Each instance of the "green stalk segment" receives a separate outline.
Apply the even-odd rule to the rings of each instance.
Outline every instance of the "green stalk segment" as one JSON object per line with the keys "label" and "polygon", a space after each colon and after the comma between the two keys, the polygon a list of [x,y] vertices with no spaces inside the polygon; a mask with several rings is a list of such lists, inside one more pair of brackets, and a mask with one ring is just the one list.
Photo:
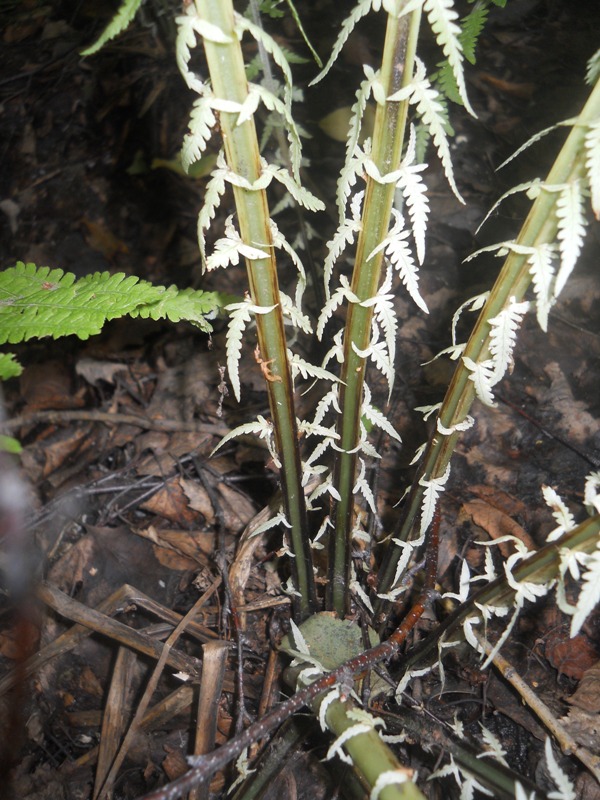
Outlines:
{"label": "green stalk segment", "polygon": [[[356,449],[360,436],[360,424],[366,361],[356,350],[365,351],[370,344],[373,309],[356,303],[349,303],[344,342],[344,359],[341,378],[340,405],[342,409],[340,425],[340,449],[334,471],[334,485],[340,497],[334,512],[334,532],[330,538],[330,554],[329,607],[341,616],[345,613],[348,597],[351,534],[353,529],[354,487],[357,463]],[[382,279],[383,252],[379,251],[374,257],[367,258],[388,233],[395,188],[393,183],[379,183],[369,177],[366,184],[361,231],[359,237],[351,288],[361,303],[375,296]],[[380,79],[387,97],[410,83],[412,77],[420,14],[420,10],[397,18],[388,14],[388,19]],[[399,169],[406,125],[408,101],[386,102],[377,106],[373,139],[372,159],[382,176]]]}
{"label": "green stalk segment", "polygon": [[[437,433],[430,439],[406,504],[397,538],[407,541],[415,537],[415,527],[423,501],[426,483],[444,476],[459,435],[456,430],[448,435],[439,432],[440,426],[451,430],[465,421],[475,398],[474,382],[470,379],[471,373],[461,358],[439,412]],[[479,364],[489,358],[490,328],[489,320],[493,319],[514,300],[521,301],[532,281],[528,256],[511,251],[506,259],[467,343],[463,356]],[[585,171],[584,139],[588,125],[600,118],[600,82],[598,82],[573,127],[546,180],[549,185],[565,184],[580,177]],[[558,225],[555,210],[557,194],[542,189],[534,203],[516,241],[519,246],[534,247],[555,241]],[[379,593],[388,593],[393,585],[401,549],[389,543],[379,578]]]}
{"label": "green stalk segment", "polygon": [[[301,468],[291,372],[288,360],[283,318],[280,303],[279,288],[266,193],[263,189],[251,190],[233,185],[240,234],[245,244],[269,252],[269,258],[246,260],[251,300],[256,306],[275,307],[270,312],[256,315],[257,336],[262,369],[265,375],[277,451],[282,465],[280,474],[286,515],[289,524],[295,585],[301,595],[295,599],[298,615],[304,619],[316,609],[316,594],[308,536],[305,500],[301,480]],[[248,89],[241,47],[234,26],[234,13],[231,0],[198,0],[198,7],[203,18],[222,32],[226,41],[221,43],[204,36],[204,47],[214,92],[218,98],[240,104],[248,97]],[[233,172],[253,184],[261,175],[260,156],[253,116],[238,125],[238,113],[221,111],[219,117],[227,164]]]}
{"label": "green stalk segment", "polygon": [[[413,771],[402,766],[378,733],[374,728],[356,734],[345,742],[344,747],[353,762],[357,776],[370,792],[384,776],[390,776],[390,782],[381,789],[378,796],[382,800],[425,800],[425,797],[412,780]],[[357,725],[357,709],[350,700],[335,699],[328,705],[325,717],[329,729],[339,737]],[[320,707],[325,698],[321,695],[312,704],[313,712],[318,715]]]}

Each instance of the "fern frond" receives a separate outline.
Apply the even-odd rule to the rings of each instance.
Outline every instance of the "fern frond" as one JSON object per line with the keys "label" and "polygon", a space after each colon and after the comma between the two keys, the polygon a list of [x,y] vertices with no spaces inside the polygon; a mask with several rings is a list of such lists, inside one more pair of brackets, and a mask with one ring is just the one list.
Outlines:
{"label": "fern frond", "polygon": [[475,362],[469,357],[463,356],[462,361],[470,372],[469,378],[474,384],[476,396],[486,405],[491,407],[495,407],[495,403],[492,389],[495,384],[495,375],[494,362],[490,359],[483,361]]}
{"label": "fern frond", "polygon": [[507,306],[495,317],[488,321],[491,328],[489,349],[492,356],[494,374],[493,379],[494,383],[500,382],[506,371],[512,366],[512,354],[516,343],[517,333],[523,318],[529,308],[529,301],[519,302],[512,296]]}
{"label": "fern frond", "polygon": [[178,322],[184,320],[191,323],[205,332],[212,332],[212,327],[207,321],[207,316],[213,313],[220,303],[217,293],[200,291],[190,288],[182,290],[173,285],[166,289],[156,302],[138,307],[128,314],[132,317],[150,318],[155,320],[168,319],[172,322]]}
{"label": "fern frond", "polygon": [[478,40],[485,24],[490,10],[482,5],[480,6],[475,6],[466,17],[461,20],[462,26],[460,37],[461,46],[464,57],[470,64],[475,64],[475,52]]}
{"label": "fern frond", "polygon": [[526,192],[529,199],[532,200],[538,196],[542,186],[542,182],[538,177],[536,179],[514,186],[503,194],[493,205],[486,214],[476,230],[476,234],[478,233],[485,223],[492,215],[496,209],[500,206],[503,201],[514,194],[522,191]]}
{"label": "fern frond", "polygon": [[600,77],[600,49],[594,53],[594,55],[588,60],[585,80],[588,85],[594,85]]}
{"label": "fern frond", "polygon": [[[418,483],[424,488],[421,510],[420,531],[419,541],[421,541],[433,519],[437,505],[439,495],[445,491],[445,486],[450,474],[450,463],[442,476],[428,480],[421,478]],[[413,541],[413,545],[418,544]]]}
{"label": "fern frond", "polygon": [[143,0],[123,0],[118,10],[95,43],[81,52],[81,56],[88,56],[93,54],[100,50],[106,43],[114,38],[121,32],[126,29],[135,16]]}
{"label": "fern frond", "polygon": [[586,563],[587,569],[583,576],[583,584],[576,605],[576,610],[571,623],[570,636],[573,637],[577,635],[581,629],[585,621],[600,600],[600,550],[598,547],[588,558]]}
{"label": "fern frond", "polygon": [[325,66],[314,79],[310,82],[309,86],[314,85],[323,79],[330,70],[355,26],[362,18],[368,14],[371,9],[372,4],[372,0],[359,0],[349,15],[342,24],[340,32],[331,52],[330,56]]}
{"label": "fern frond", "polygon": [[551,532],[552,539],[548,538],[548,541],[558,538],[565,532],[573,529],[576,525],[574,517],[562,499],[552,487],[547,486],[543,486],[542,491],[545,502],[552,510],[552,514],[558,526],[558,528]]}
{"label": "fern frond", "polygon": [[429,201],[427,195],[427,188],[420,174],[426,168],[427,164],[418,164],[411,166],[406,166],[400,170],[397,187],[401,189],[407,205],[416,247],[417,257],[420,264],[424,263],[425,247],[425,237],[429,212]]}
{"label": "fern frond", "polygon": [[206,265],[206,269],[210,271],[219,267],[226,267],[231,264],[235,266],[239,263],[241,257],[251,260],[257,260],[269,258],[269,254],[263,250],[250,246],[244,242],[238,232],[234,229],[232,216],[227,218],[225,225],[225,236],[219,239],[215,242],[214,251],[207,260]]}
{"label": "fern frond", "polygon": [[234,15],[236,30],[240,32],[244,31],[248,31],[255,40],[262,45],[282,71],[285,80],[284,97],[287,107],[291,106],[292,76],[288,58],[281,47],[277,43],[262,27],[253,23],[245,17],[236,13]]}
{"label": "fern frond", "polygon": [[365,477],[366,471],[366,465],[363,458],[358,459],[360,467],[353,490],[354,494],[360,493],[364,498],[373,514],[377,514],[375,500],[371,488]]}
{"label": "fern frond", "polygon": [[553,754],[551,740],[547,735],[545,745],[545,758],[549,773],[558,790],[551,793],[547,796],[553,800],[577,800],[577,794],[574,786],[560,767]]}
{"label": "fern frond", "polygon": [[306,274],[302,261],[298,255],[296,249],[293,248],[279,229],[276,223],[271,218],[270,223],[270,227],[273,245],[277,248],[283,250],[289,257],[296,268],[298,275],[295,294],[295,309],[292,304],[282,304],[282,308],[292,316],[297,317],[299,314],[303,320],[300,324],[301,329],[308,333],[312,333],[312,326],[309,319],[302,313],[301,308],[303,294],[306,287]]}
{"label": "fern frond", "polygon": [[460,39],[461,29],[456,23],[458,15],[453,6],[453,0],[425,0],[423,7],[427,15],[429,23],[444,54],[451,66],[461,99],[467,111],[474,117],[476,116],[468,100],[464,78],[462,45]]}
{"label": "fern frond", "polygon": [[600,513],[600,470],[589,474],[586,478],[584,492],[584,503],[587,509],[590,514]]}
{"label": "fern frond", "polygon": [[552,288],[554,276],[554,268],[553,263],[556,246],[546,243],[530,249],[527,261],[530,266],[530,271],[536,299],[536,309],[538,322],[543,331],[547,330],[549,312],[554,302]]}
{"label": "fern frond", "polygon": [[564,126],[570,126],[577,120],[573,119],[569,119],[557,123],[536,133],[515,151],[503,162],[497,167],[497,170],[502,169],[532,145],[559,127]]}
{"label": "fern frond", "polygon": [[289,193],[298,204],[313,212],[325,210],[325,204],[297,181],[286,169],[278,167],[274,165],[269,165],[264,168],[269,173],[286,188]]}
{"label": "fern frond", "polygon": [[301,330],[307,334],[312,334],[312,327],[310,319],[307,315],[303,313],[297,302],[294,302],[290,296],[280,291],[280,303],[283,316],[290,322],[293,327]]}
{"label": "fern frond", "polygon": [[324,331],[325,326],[328,320],[344,300],[354,303],[358,303],[359,299],[357,295],[351,291],[348,279],[343,274],[340,278],[340,285],[326,303],[319,316],[316,334],[319,339],[321,339]]}
{"label": "fern frond", "polygon": [[479,311],[483,306],[489,296],[489,290],[476,296],[469,298],[460,305],[454,314],[452,320],[451,331],[453,346],[456,346],[456,329],[461,315],[464,310],[475,311]]}
{"label": "fern frond", "polygon": [[267,313],[273,310],[276,306],[266,307],[260,307],[252,304],[249,299],[240,303],[231,304],[225,307],[231,314],[226,339],[227,368],[231,384],[236,398],[239,402],[241,395],[239,375],[239,362],[241,355],[243,333],[252,316],[252,313]]}
{"label": "fern frond", "polygon": [[359,357],[371,360],[376,368],[383,374],[388,384],[388,400],[392,390],[395,376],[393,360],[388,350],[387,341],[378,341],[379,333],[379,327],[374,321],[371,341],[368,347],[363,350],[359,348],[352,341],[352,347],[354,351]]}
{"label": "fern frond", "polygon": [[558,237],[561,260],[554,286],[554,297],[558,297],[571,273],[579,256],[585,238],[586,218],[584,210],[584,191],[580,180],[575,180],[563,186],[556,201],[556,213],[558,221]]}
{"label": "fern frond", "polygon": [[[176,54],[177,65],[186,84],[191,90],[201,95],[205,93],[205,86],[203,82],[189,67],[189,62],[191,58],[191,50],[196,47],[197,37],[202,35],[202,29],[210,40],[211,30],[215,26],[202,27],[202,22],[195,4],[188,4],[183,15],[176,17],[175,21],[177,25]],[[212,34],[212,38],[219,35],[223,36],[222,30],[216,29]]]}
{"label": "fern frond", "polygon": [[385,415],[371,404],[371,393],[366,383],[364,387],[365,394],[361,408],[361,416],[366,418],[369,422],[383,430],[392,438],[400,442],[401,438],[395,429],[391,424]]}
{"label": "fern frond", "polygon": [[335,264],[344,249],[352,244],[357,234],[361,229],[362,225],[361,220],[361,210],[364,191],[361,191],[354,196],[351,205],[351,218],[342,219],[333,237],[327,244],[328,252],[324,262],[324,276],[323,278],[327,299],[330,295],[330,285],[332,272]]}
{"label": "fern frond", "polygon": [[338,364],[342,364],[344,359],[343,350],[343,340],[342,342],[344,331],[342,327],[333,337],[333,345],[325,355],[322,361],[322,366],[325,367],[333,358]]}
{"label": "fern frond", "polygon": [[299,132],[295,122],[291,114],[290,108],[272,93],[259,84],[250,84],[249,90],[257,93],[265,106],[268,110],[277,112],[281,117],[284,122],[290,148],[290,156],[292,168],[292,173],[297,182],[300,183],[299,174],[301,159],[301,144]]}
{"label": "fern frond", "polygon": [[392,366],[391,382],[389,384],[389,390],[391,394],[395,373],[393,366],[395,360],[396,340],[398,328],[398,322],[393,300],[395,295],[389,293],[391,286],[391,269],[388,268],[384,282],[380,288],[376,297],[373,301],[374,318],[377,324],[381,326],[384,336],[389,361]]}
{"label": "fern frond", "polygon": [[372,68],[364,66],[366,78],[359,86],[355,96],[355,102],[351,108],[351,113],[346,144],[346,161],[353,156],[359,143],[362,126],[365,115],[365,111],[372,89],[372,84],[375,74]]}
{"label": "fern frond", "polygon": [[289,362],[294,378],[300,375],[305,379],[314,378],[335,382],[340,380],[334,374],[323,368],[309,363],[296,354],[289,352]]}
{"label": "fern frond", "polygon": [[426,77],[424,64],[417,58],[415,60],[416,68],[412,83],[387,98],[391,101],[399,101],[408,99],[410,103],[416,105],[416,109],[424,124],[428,129],[445,172],[446,178],[453,192],[459,201],[464,204],[455,182],[449,145],[445,128],[444,110],[439,98],[439,93],[432,87],[430,82]]}
{"label": "fern frond", "polygon": [[204,198],[204,202],[198,216],[197,229],[198,239],[202,262],[203,272],[207,270],[206,244],[204,232],[208,229],[216,214],[221,198],[225,192],[225,178],[227,171],[227,167],[225,163],[223,151],[221,151],[217,158],[217,166],[213,173],[206,187]]}
{"label": "fern frond", "polygon": [[216,122],[216,118],[212,109],[210,99],[203,96],[194,101],[189,124],[189,131],[184,137],[180,156],[182,165],[187,173],[193,163],[199,161],[212,135],[212,129]]}
{"label": "fern frond", "polygon": [[586,162],[586,168],[589,184],[591,196],[591,203],[596,219],[600,221],[600,120],[589,125],[585,138]]}
{"label": "fern frond", "polygon": [[402,216],[396,209],[392,209],[392,214],[394,218],[394,223],[385,239],[368,255],[368,260],[382,249],[391,266],[398,272],[402,282],[413,300],[421,310],[428,314],[428,308],[418,289],[418,270],[408,244],[409,232],[404,229],[404,220]]}
{"label": "fern frond", "polygon": [[15,343],[48,336],[55,338],[72,334],[85,339],[100,332],[106,321],[126,315],[160,318],[189,319],[209,331],[211,327],[204,317],[219,308],[218,295],[210,293],[180,293],[173,287],[166,289],[124,274],[97,273],[77,279],[75,275],[56,269],[18,262],[16,266],[0,272],[0,343]]}
{"label": "fern frond", "polygon": [[273,431],[272,425],[265,417],[258,415],[256,420],[241,425],[232,430],[223,437],[211,453],[211,457],[215,453],[225,444],[229,441],[242,435],[256,435],[261,439],[267,441],[267,443],[271,442],[270,449],[272,445]]}

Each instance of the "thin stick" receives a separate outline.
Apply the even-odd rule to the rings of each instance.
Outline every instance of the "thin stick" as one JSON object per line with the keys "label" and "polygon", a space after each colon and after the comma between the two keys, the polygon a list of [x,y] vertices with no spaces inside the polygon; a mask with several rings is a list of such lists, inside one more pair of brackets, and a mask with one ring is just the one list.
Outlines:
{"label": "thin stick", "polygon": [[185,631],[188,624],[194,618],[198,611],[206,602],[212,593],[211,588],[198,599],[194,605],[181,620],[165,642],[162,652],[153,670],[133,719],[109,772],[98,795],[98,800],[107,800],[111,793],[115,778],[128,752],[134,737],[138,730],[157,686],[174,644]]}
{"label": "thin stick", "polygon": [[[590,772],[600,784],[600,758],[581,746],[577,742],[557,719],[549,708],[518,673],[509,661],[497,652],[492,662],[502,675],[517,691],[525,703],[538,717],[556,739],[563,752],[573,754]],[[489,657],[493,646],[483,637],[475,632],[476,638]]]}

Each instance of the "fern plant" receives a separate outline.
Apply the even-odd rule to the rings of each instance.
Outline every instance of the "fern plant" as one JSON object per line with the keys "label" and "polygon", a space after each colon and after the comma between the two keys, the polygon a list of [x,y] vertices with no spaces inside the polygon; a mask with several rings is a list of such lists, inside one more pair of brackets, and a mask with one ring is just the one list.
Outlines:
{"label": "fern plant", "polygon": [[[239,363],[250,324],[256,332],[255,354],[269,398],[270,417],[245,422],[224,439],[251,432],[265,439],[280,473],[283,503],[263,529],[280,525],[290,557],[295,620],[285,648],[295,660],[298,695],[212,754],[193,760],[191,772],[147,798],[175,798],[202,782],[303,705],[310,705],[321,724],[337,736],[329,753],[351,759],[373,798],[422,798],[409,769],[401,765],[376,731],[384,726],[353,698],[356,674],[394,654],[434,597],[440,500],[449,477],[452,453],[460,434],[475,423],[470,412],[475,399],[493,407],[495,387],[511,367],[518,331],[526,314],[533,311],[545,331],[551,308],[574,268],[585,238],[588,196],[595,216],[600,217],[600,58],[591,59],[587,80],[594,87],[580,115],[567,123],[571,130],[547,178],[514,187],[534,200],[517,238],[487,248],[506,258],[492,289],[462,304],[453,318],[451,356],[458,364],[443,403],[420,410],[435,420],[433,434],[415,457],[416,471],[397,530],[387,539],[375,588],[370,591],[353,570],[350,556],[354,540],[367,538],[366,514],[377,514],[376,499],[366,477],[367,465],[379,456],[369,437],[372,426],[399,440],[392,422],[377,406],[367,379],[374,369],[382,374],[392,395],[398,325],[392,300],[396,284],[401,284],[422,314],[428,309],[419,287],[419,268],[425,261],[429,208],[419,131],[428,137],[454,194],[462,202],[453,171],[446,102],[458,99],[471,114],[463,69],[464,59],[471,60],[490,2],[478,2],[460,26],[452,0],[359,0],[349,14],[318,80],[324,79],[354,28],[370,12],[385,14],[386,32],[380,68],[365,67],[353,107],[336,199],[339,221],[323,265],[324,305],[315,320],[302,307],[307,280],[301,258],[271,217],[268,190],[274,180],[307,212],[319,212],[324,204],[301,184],[301,135],[292,113],[292,74],[285,52],[259,24],[236,12],[230,0],[194,0],[177,18],[176,60],[188,88],[197,95],[182,150],[182,164],[188,169],[201,158],[216,129],[223,143],[206,189],[198,223],[200,251],[205,272],[245,261],[249,287],[244,299],[230,304],[226,344],[229,375],[235,396],[240,397]],[[441,669],[440,651],[461,636],[479,652],[485,652],[475,628],[496,616],[510,619],[487,663],[509,635],[524,604],[556,589],[559,606],[572,616],[575,633],[598,600],[599,474],[589,476],[583,493],[591,519],[577,525],[558,495],[545,492],[558,526],[538,553],[526,552],[520,542],[498,576],[487,558],[485,574],[473,576],[463,567],[455,612],[408,657],[398,691],[432,653]],[[110,314],[186,316],[201,324],[215,296],[164,290],[130,280],[131,299],[102,299],[98,320],[90,313],[83,328],[81,307],[89,312],[93,284],[110,292],[124,277],[97,276],[79,285],[61,274],[18,265],[13,278],[36,283],[35,312],[16,307],[17,341],[38,334],[38,312],[60,332],[71,332],[76,322],[87,336]],[[366,649],[362,640],[331,658],[321,652],[315,631],[328,624],[316,612],[323,607],[335,616],[327,635],[335,639],[349,623],[343,619],[357,595],[385,633],[390,603],[405,595],[407,573],[425,548],[427,553],[424,587],[391,637]],[[287,137],[288,167],[261,156],[254,118],[260,106],[279,118]],[[279,71],[279,81],[253,82],[247,80],[241,40],[251,36]],[[321,363],[312,364],[290,349],[285,326],[332,342]],[[428,24],[443,56],[438,72],[429,77],[416,49],[421,25]],[[321,381],[321,397],[311,419],[298,419],[294,391],[300,380]],[[68,320],[40,305],[46,282],[63,292],[74,317]],[[232,193],[237,214],[226,219],[223,235],[210,245],[212,224],[224,195]],[[326,542],[328,550],[327,592],[319,597],[312,553]],[[102,45],[128,24],[140,2],[128,0],[98,42]],[[494,784],[488,773],[477,777],[453,763],[437,775],[456,774],[468,797],[481,780]],[[296,270],[296,283],[291,295],[280,290],[277,257],[282,256]],[[457,321],[464,310],[480,311],[478,319],[466,343],[456,341]],[[366,105],[371,98],[377,107],[372,138],[360,136]],[[565,579],[583,574],[582,589],[575,605],[566,600]],[[202,43],[207,74],[192,69],[192,50]],[[338,269],[342,253],[354,247],[353,275]],[[513,776],[510,791],[516,796],[531,796]],[[330,335],[332,319],[344,311],[343,329]],[[569,787],[551,764],[565,798]],[[475,593],[472,586],[483,579],[485,585]]]}

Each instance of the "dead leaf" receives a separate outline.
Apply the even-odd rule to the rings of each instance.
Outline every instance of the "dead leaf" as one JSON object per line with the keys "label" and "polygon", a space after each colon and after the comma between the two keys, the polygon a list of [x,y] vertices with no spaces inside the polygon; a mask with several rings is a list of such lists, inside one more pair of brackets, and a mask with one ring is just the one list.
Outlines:
{"label": "dead leaf", "polygon": [[120,253],[127,254],[129,250],[126,244],[112,233],[105,225],[104,221],[93,221],[84,216],[81,221],[83,225],[87,228],[88,233],[87,240],[91,248],[99,252],[109,261],[113,261],[116,255]]}
{"label": "dead leaf", "polygon": [[203,521],[202,515],[190,507],[189,500],[182,488],[180,476],[172,476],[153,496],[143,503],[140,507],[150,513],[162,517],[180,525],[190,527],[201,525]]}
{"label": "dead leaf", "polygon": [[593,664],[597,662],[599,655],[586,635],[580,634],[571,638],[569,634],[568,625],[561,629],[556,629],[547,634],[544,639],[544,650],[546,657],[552,666],[560,673],[575,680],[580,680]]}
{"label": "dead leaf", "polygon": [[127,365],[122,363],[110,361],[101,361],[90,358],[80,358],[75,366],[76,373],[82,377],[91,385],[95,385],[101,380],[113,385],[115,382],[115,375],[128,369]]}
{"label": "dead leaf", "polygon": [[170,781],[174,780],[189,770],[187,763],[180,749],[171,747],[165,744],[164,748],[167,754],[162,763],[162,767],[169,780]]}
{"label": "dead leaf", "polygon": [[579,707],[572,707],[566,716],[561,718],[560,722],[574,739],[581,745],[589,749],[597,755],[600,751],[600,716],[596,713],[591,713]]}
{"label": "dead leaf", "polygon": [[[216,533],[212,531],[193,531],[166,529],[160,529],[152,525],[147,528],[134,530],[136,534],[151,541],[155,546],[154,550],[156,558],[165,566],[178,570],[184,570],[197,567],[198,563],[206,567],[209,563],[209,557],[213,556],[216,546]],[[226,541],[232,541],[230,537],[226,537]]]}
{"label": "dead leaf", "polygon": [[600,661],[596,661],[593,665],[586,669],[580,679],[579,685],[574,694],[567,698],[567,702],[573,706],[583,709],[588,712],[600,712]]}
{"label": "dead leaf", "polygon": [[470,486],[470,491],[479,498],[513,518],[519,517],[523,518],[527,517],[528,508],[525,503],[510,493],[494,487],[482,484]]}
{"label": "dead leaf", "polygon": [[[472,518],[473,523],[484,530],[494,540],[508,535],[516,537],[530,550],[538,549],[536,544],[527,532],[507,514],[482,500],[474,499],[463,504],[463,511]],[[502,555],[506,558],[514,552],[514,544],[506,542],[499,545]]]}
{"label": "dead leaf", "polygon": [[536,84],[532,82],[515,82],[504,80],[488,73],[480,72],[478,76],[481,80],[497,89],[503,93],[521,99],[527,100],[531,98],[532,94],[536,87]]}
{"label": "dead leaf", "polygon": [[38,364],[33,364],[25,368],[19,380],[21,396],[26,402],[25,412],[49,409],[70,409],[83,407],[85,400],[81,392],[75,394],[74,390],[71,371],[64,361],[52,360],[47,360]]}
{"label": "dead leaf", "polygon": [[[251,501],[242,493],[224,483],[218,483],[215,489],[220,498],[220,510],[226,530],[234,533],[238,532],[246,526],[255,513],[255,508]],[[208,494],[201,484],[187,479],[181,479],[181,485],[189,500],[190,507],[202,513],[206,520],[207,524],[214,524],[216,517]]]}
{"label": "dead leaf", "polygon": [[100,698],[104,697],[105,690],[102,684],[89,666],[84,666],[78,676],[78,688],[95,697]]}

